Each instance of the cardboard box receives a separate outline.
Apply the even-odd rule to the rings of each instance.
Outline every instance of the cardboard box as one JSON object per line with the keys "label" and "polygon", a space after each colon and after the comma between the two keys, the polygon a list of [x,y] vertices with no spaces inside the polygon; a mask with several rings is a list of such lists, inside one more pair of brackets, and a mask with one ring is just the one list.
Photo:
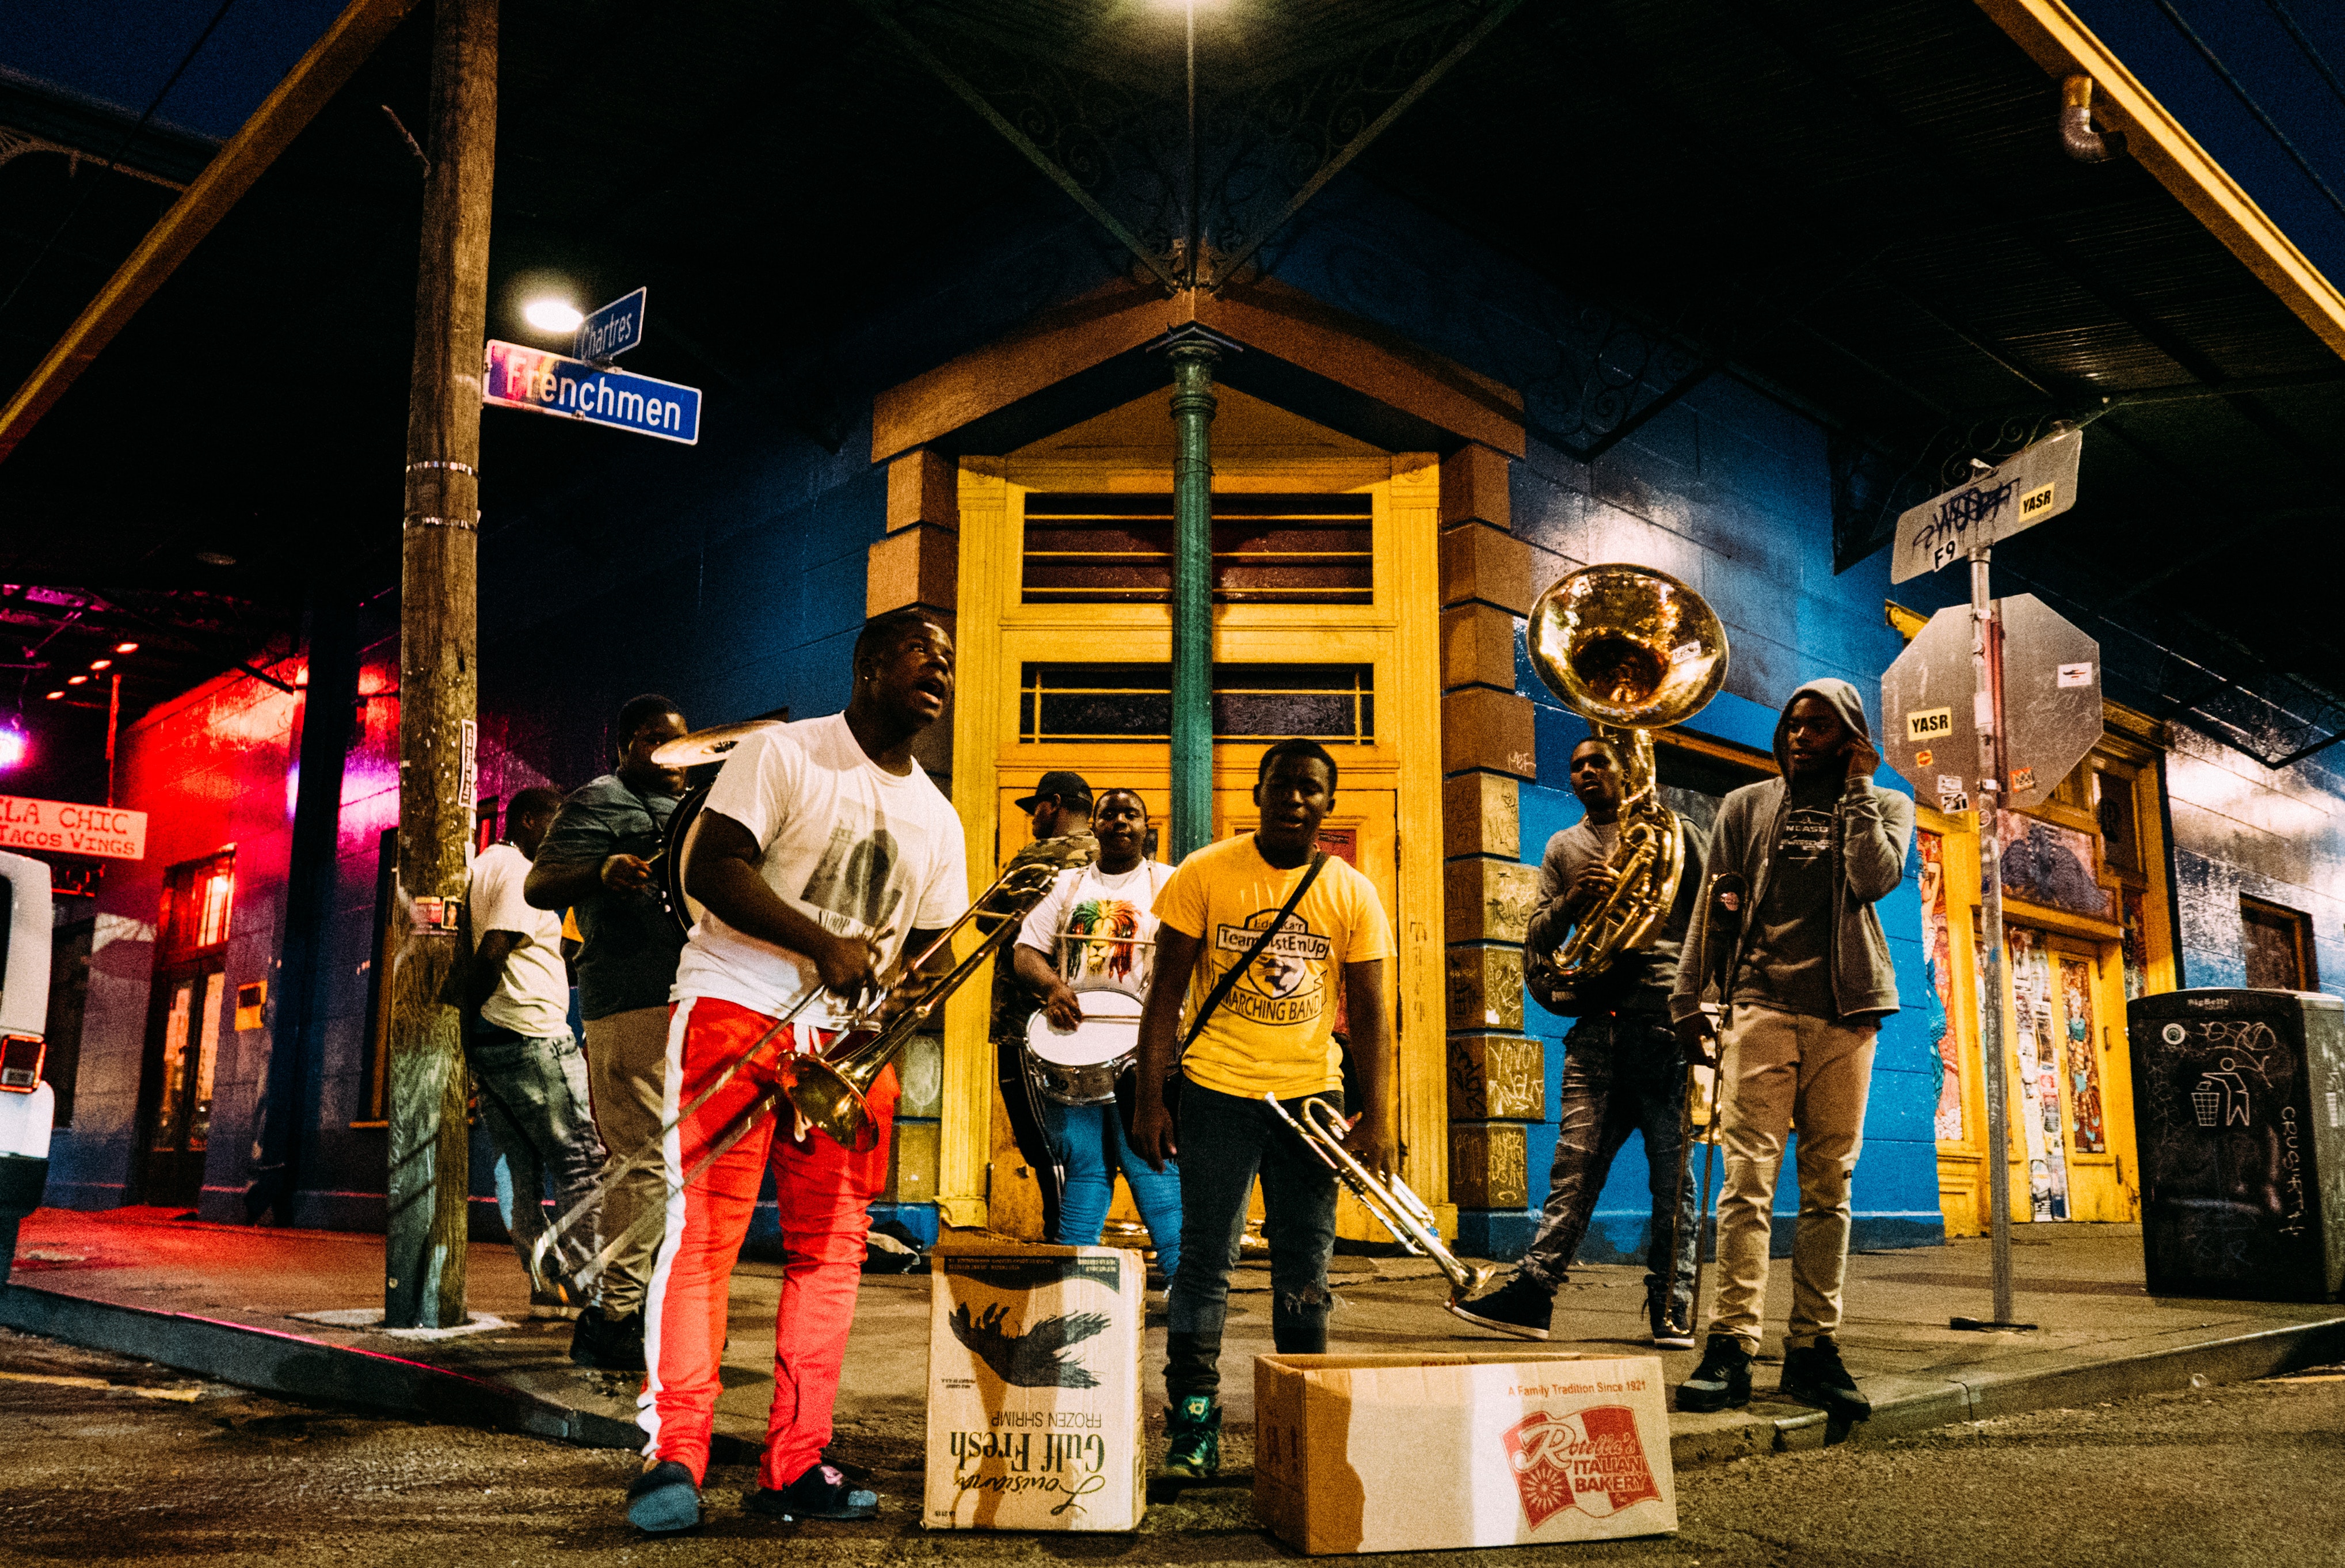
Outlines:
{"label": "cardboard box", "polygon": [[1130,1531],[1137,1528],[1145,1506],[1146,1453],[1142,1439],[1140,1387],[1145,1268],[1141,1254],[1100,1247],[988,1246],[934,1254],[924,1522],[929,1528],[1052,1531]]}
{"label": "cardboard box", "polygon": [[1255,1363],[1255,1513],[1280,1539],[1311,1554],[1480,1547],[1673,1533],[1678,1524],[1660,1362],[1654,1357],[1458,1355],[1262,1356]]}

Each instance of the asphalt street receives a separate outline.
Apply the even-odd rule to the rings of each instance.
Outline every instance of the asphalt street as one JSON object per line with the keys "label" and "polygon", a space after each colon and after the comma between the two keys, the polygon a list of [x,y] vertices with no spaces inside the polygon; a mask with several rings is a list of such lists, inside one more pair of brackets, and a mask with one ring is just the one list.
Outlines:
{"label": "asphalt street", "polygon": [[[1261,1563],[1294,1555],[1254,1527],[1241,1488],[1203,1489],[1152,1508],[1138,1536],[936,1535],[916,1522],[919,1433],[895,1424],[839,1432],[841,1456],[872,1469],[888,1504],[877,1523],[790,1526],[742,1512],[746,1467],[711,1472],[706,1523],[695,1535],[654,1543],[620,1518],[619,1492],[639,1461],[628,1454],[291,1405],[117,1358],[0,1333],[0,1562],[341,1564],[634,1563],[681,1567],[777,1562],[848,1565],[934,1560]],[[1947,1429],[1921,1437],[1738,1461],[1679,1477],[1681,1530],[1673,1538],[1386,1561],[1792,1565],[2345,1564],[2345,1371],[2323,1375],[2183,1392]]]}

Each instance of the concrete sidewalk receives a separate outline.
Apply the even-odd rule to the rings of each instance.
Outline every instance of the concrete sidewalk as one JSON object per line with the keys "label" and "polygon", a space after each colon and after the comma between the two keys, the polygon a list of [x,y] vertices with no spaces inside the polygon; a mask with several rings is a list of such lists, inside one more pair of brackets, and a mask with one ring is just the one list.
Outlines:
{"label": "concrete sidewalk", "polygon": [[[523,1278],[508,1247],[475,1244],[469,1262],[472,1310],[502,1323],[445,1339],[388,1335],[368,1324],[382,1299],[380,1237],[207,1225],[158,1210],[42,1211],[24,1222],[11,1288],[0,1292],[0,1323],[277,1392],[528,1431],[602,1446],[633,1446],[634,1379],[579,1371],[568,1363],[569,1324],[528,1321]],[[1988,1315],[1987,1245],[1982,1240],[1853,1257],[1842,1347],[1875,1404],[1874,1437],[2039,1409],[2095,1403],[2157,1390],[2234,1380],[2345,1358],[2345,1308],[2151,1298],[2144,1292],[2139,1227],[2035,1224],[2017,1230],[2017,1313],[2034,1333],[1952,1330],[1949,1317]],[[838,1414],[840,1452],[918,1442],[924,1422],[929,1280],[919,1274],[865,1277]],[[1527,1343],[1476,1330],[1442,1311],[1447,1284],[1421,1259],[1338,1257],[1331,1349],[1376,1352],[1489,1350]],[[1786,1260],[1772,1269],[1758,1397],[1746,1411],[1672,1416],[1674,1460],[1681,1467],[1827,1441],[1822,1415],[1771,1396],[1790,1283]],[[746,1460],[761,1441],[769,1395],[777,1266],[744,1262],[736,1278],[718,1427],[725,1459]],[[1551,1349],[1646,1355],[1640,1270],[1591,1265],[1558,1294]],[[1252,1357],[1270,1351],[1267,1268],[1248,1265],[1235,1282],[1225,1355],[1226,1470],[1252,1466]],[[1154,1310],[1148,1329],[1147,1391],[1152,1426],[1162,1423],[1162,1311]],[[1695,1351],[1662,1356],[1670,1383],[1691,1370]]]}

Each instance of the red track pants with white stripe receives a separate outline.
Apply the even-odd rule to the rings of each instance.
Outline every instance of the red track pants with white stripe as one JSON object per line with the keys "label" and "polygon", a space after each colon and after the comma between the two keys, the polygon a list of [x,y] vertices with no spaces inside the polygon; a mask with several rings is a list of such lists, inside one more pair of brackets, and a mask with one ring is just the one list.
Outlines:
{"label": "red track pants with white stripe", "polygon": [[[767,1488],[784,1487],[816,1463],[828,1438],[868,1232],[868,1207],[884,1186],[898,1086],[892,1067],[882,1073],[868,1099],[880,1137],[871,1152],[853,1154],[819,1132],[794,1139],[786,1101],[778,1121],[768,1115],[687,1185],[684,1178],[773,1083],[775,1064],[787,1053],[817,1051],[832,1035],[794,1026],[778,1031],[749,1064],[665,1136],[664,1155],[670,1191],[666,1230],[647,1293],[645,1324],[646,1386],[638,1401],[648,1456],[682,1462],[699,1482],[706,1470],[726,1327],[729,1278],[749,1226],[770,1151],[787,1270],[777,1313],[775,1389],[760,1477]],[[670,1019],[665,1121],[775,1024],[775,1019],[724,1000],[686,997]]]}

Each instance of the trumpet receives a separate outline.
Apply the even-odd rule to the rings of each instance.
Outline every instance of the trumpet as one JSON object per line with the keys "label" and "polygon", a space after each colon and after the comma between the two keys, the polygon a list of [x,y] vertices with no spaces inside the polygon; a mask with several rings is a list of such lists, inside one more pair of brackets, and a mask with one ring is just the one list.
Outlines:
{"label": "trumpet", "polygon": [[1289,1112],[1274,1093],[1265,1092],[1262,1099],[1338,1177],[1410,1254],[1430,1258],[1450,1282],[1453,1305],[1481,1290],[1499,1270],[1491,1266],[1471,1267],[1459,1260],[1440,1239],[1435,1212],[1397,1175],[1386,1181],[1362,1165],[1340,1141],[1349,1125],[1326,1100],[1315,1095],[1303,1101],[1298,1114]]}
{"label": "trumpet", "polygon": [[[670,1181],[669,1196],[691,1184],[717,1155],[731,1147],[786,1097],[806,1121],[847,1146],[867,1151],[878,1139],[865,1101],[868,1087],[925,1020],[1000,947],[1016,935],[1023,918],[1047,893],[1061,871],[1089,863],[1096,853],[1094,840],[1071,836],[1038,841],[1030,857],[1005,870],[918,958],[898,967],[894,983],[857,1011],[842,1037],[852,1043],[835,1060],[808,1055],[786,1055],[776,1066],[777,1085],[753,1101],[711,1142],[710,1150],[679,1182]],[[751,1063],[821,991],[818,984],[694,1094],[642,1148],[605,1170],[593,1189],[538,1236],[527,1268],[533,1289],[572,1298],[553,1262],[555,1243],[578,1225],[595,1217],[604,1197],[624,1176],[663,1162],[666,1137]],[[887,1004],[971,920],[998,921],[973,953],[926,989],[919,1001],[888,1019]],[[655,1209],[623,1236],[610,1238],[568,1284],[588,1285],[645,1228],[663,1216]]]}

